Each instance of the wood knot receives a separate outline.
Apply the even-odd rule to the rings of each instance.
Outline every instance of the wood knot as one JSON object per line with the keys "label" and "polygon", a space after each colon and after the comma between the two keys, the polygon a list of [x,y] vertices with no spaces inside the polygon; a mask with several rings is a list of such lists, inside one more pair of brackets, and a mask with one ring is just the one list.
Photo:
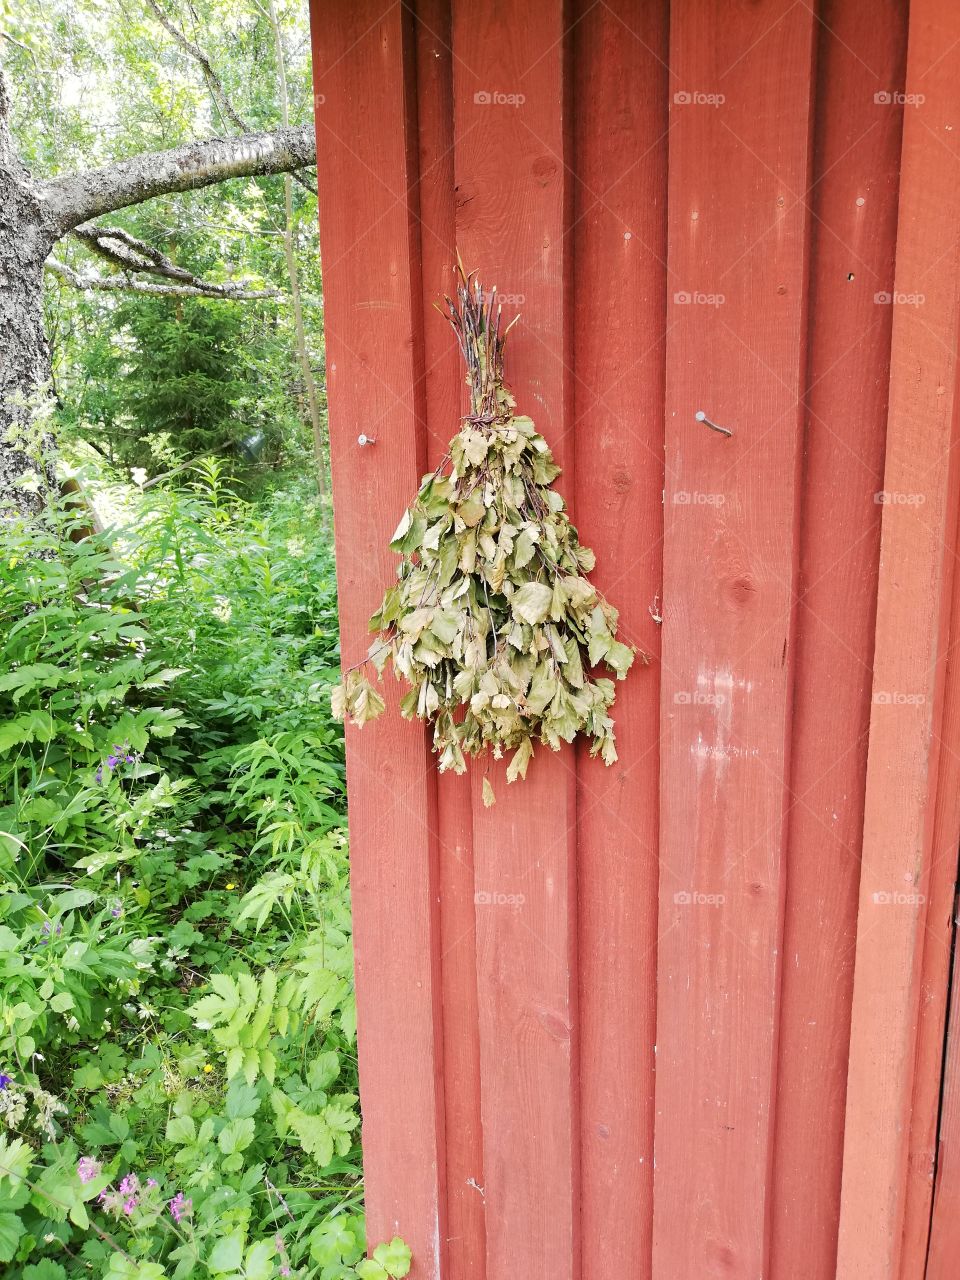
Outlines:
{"label": "wood knot", "polygon": [[751,603],[757,592],[757,584],[749,574],[740,574],[727,581],[724,589],[727,600],[735,607],[741,608]]}
{"label": "wood knot", "polygon": [[570,1040],[570,1027],[561,1016],[548,1010],[540,1009],[537,1014],[538,1020],[550,1036],[561,1043]]}
{"label": "wood knot", "polygon": [[633,484],[633,480],[629,472],[623,468],[619,468],[610,476],[610,486],[619,493],[622,494],[630,490]]}
{"label": "wood knot", "polygon": [[556,160],[549,156],[541,156],[534,161],[531,167],[531,172],[534,179],[542,185],[546,186],[556,173],[558,168]]}

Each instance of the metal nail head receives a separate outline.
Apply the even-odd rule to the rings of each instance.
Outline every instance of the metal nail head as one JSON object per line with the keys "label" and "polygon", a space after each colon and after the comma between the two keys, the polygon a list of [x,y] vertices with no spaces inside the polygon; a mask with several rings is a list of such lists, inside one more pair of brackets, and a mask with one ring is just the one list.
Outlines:
{"label": "metal nail head", "polygon": [[703,410],[698,410],[695,414],[695,419],[699,422],[703,423],[712,429],[728,437],[732,437],[733,431],[714,422],[709,419]]}
{"label": "metal nail head", "polygon": [[376,439],[365,434],[360,434],[357,441],[358,445],[362,447],[373,445],[376,443]]}

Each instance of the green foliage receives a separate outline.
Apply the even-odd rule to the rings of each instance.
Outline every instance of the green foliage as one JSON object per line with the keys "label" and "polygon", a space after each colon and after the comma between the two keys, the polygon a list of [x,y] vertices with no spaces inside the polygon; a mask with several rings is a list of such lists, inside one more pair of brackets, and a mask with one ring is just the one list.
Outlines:
{"label": "green foliage", "polygon": [[[296,344],[284,239],[286,220],[283,179],[234,180],[194,193],[164,197],[97,220],[147,242],[184,269],[212,283],[243,280],[253,289],[273,288],[277,298],[245,302],[79,291],[52,274],[46,277],[45,310],[64,424],[117,465],[158,475],[205,452],[230,453],[238,463],[242,442],[254,439],[258,467],[296,466],[308,470],[311,445],[309,418]],[[13,133],[25,162],[38,179],[104,165],[127,156],[239,130],[212,98],[202,67],[177,44],[147,6],[122,7],[93,0],[20,0],[3,6],[3,62],[13,89]],[[272,129],[280,123],[278,48],[267,8],[252,0],[201,0],[189,6],[161,1],[171,21],[205,51],[234,108],[251,129]],[[315,196],[294,182],[291,232],[303,299],[310,366],[322,373],[322,310]],[[292,121],[308,122],[312,108],[307,8],[290,0],[276,0]],[[116,268],[72,237],[59,243],[55,254],[76,271],[103,276]]]}
{"label": "green foliage", "polygon": [[[617,760],[610,709],[615,695],[615,683],[590,671],[601,662],[621,680],[633,662],[634,650],[616,638],[617,614],[584,576],[595,566],[594,554],[580,544],[561,495],[550,486],[561,472],[530,418],[519,414],[502,376],[505,333],[479,285],[461,271],[457,305],[448,298],[451,319],[467,364],[473,406],[438,470],[424,478],[414,503],[404,515],[389,545],[402,556],[397,585],[389,589],[370,627],[380,633],[369,650],[369,660],[381,673],[389,657],[395,673],[412,686],[400,704],[402,715],[432,721],[440,770],[465,771],[465,759],[491,747],[496,758],[512,749],[508,781],[524,777],[537,740],[555,751],[582,732],[592,738],[591,755],[599,753],[608,765]],[[383,700],[358,668],[333,693],[333,712],[360,725],[383,711]]]}
{"label": "green foliage", "polygon": [[326,706],[339,661],[333,571],[317,503],[300,487],[277,492],[254,507],[235,498],[217,464],[208,461],[182,490],[100,490],[99,502],[130,517],[123,530],[79,539],[87,513],[65,506],[34,522],[4,527],[0,553],[0,1262],[12,1280],[243,1278],[405,1276],[410,1256],[396,1240],[365,1261],[352,965],[341,738]]}

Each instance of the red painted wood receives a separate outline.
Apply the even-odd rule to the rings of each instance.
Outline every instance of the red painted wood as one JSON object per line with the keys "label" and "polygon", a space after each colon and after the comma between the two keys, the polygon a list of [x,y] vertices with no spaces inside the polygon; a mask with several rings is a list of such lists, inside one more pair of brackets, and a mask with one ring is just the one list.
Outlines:
{"label": "red painted wood", "polygon": [[812,211],[809,331],[796,666],[776,1110],[770,1272],[777,1280],[833,1280],[835,1275],[847,1062],[855,944],[877,580],[884,448],[892,308],[875,303],[877,292],[892,292],[902,114],[875,101],[875,94],[903,89],[906,13],[899,0],[834,0],[823,7],[818,32],[814,170],[807,199]]}
{"label": "red painted wood", "polygon": [[[810,106],[814,16],[808,8],[777,0],[745,7],[677,0],[671,7],[671,101],[666,461],[661,779],[661,858],[653,1266],[655,1280],[701,1280],[712,1275],[750,1280],[767,1273],[786,824],[802,420],[799,405],[804,375],[808,216],[803,201],[810,175]],[[700,410],[735,434],[727,439],[694,419]]]}
{"label": "red painted wood", "polygon": [[960,255],[952,222],[935,211],[953,208],[960,196],[958,142],[950,125],[960,117],[960,10],[942,0],[915,0],[910,13],[906,90],[924,100],[905,111],[896,277],[898,294],[924,294],[923,304],[894,306],[890,400],[884,490],[902,497],[884,507],[874,669],[874,705],[871,720],[848,1085],[837,1276],[842,1280],[894,1280],[901,1275],[910,1129],[907,1119],[914,1094],[926,914],[936,818],[937,751],[931,748],[940,730],[957,502],[956,361],[960,291]]}
{"label": "red painted wood", "polygon": [[[488,1280],[547,1274],[555,1280],[577,1276],[579,1243],[575,924],[575,812],[573,751],[538,753],[523,784],[507,787],[502,766],[482,764],[473,770],[473,823]],[[561,488],[572,492],[572,450],[567,436],[571,420],[566,228],[568,223],[563,10],[558,0],[515,6],[500,0],[481,6],[455,0],[453,11],[455,166],[458,242],[467,266],[482,270],[484,284],[521,297],[514,305],[524,318],[511,335],[506,357],[507,375],[523,410],[530,412],[566,470]],[[487,766],[498,798],[489,811],[480,802],[480,780]]]}
{"label": "red painted wood", "polygon": [[578,751],[578,870],[583,1280],[605,1280],[617,1274],[648,1280],[651,1266],[653,1211],[653,1122],[656,1019],[659,746],[659,629],[650,613],[661,587],[666,222],[667,4],[639,7],[627,0],[599,6],[580,0],[571,15],[575,79],[574,228],[576,520],[582,539],[597,552],[596,583],[619,607],[621,632],[654,658],[619,687],[614,711],[620,762],[612,769]]}
{"label": "red painted wood", "polygon": [[925,1280],[955,1280],[960,1254],[960,980],[954,968],[950,1007],[937,1159],[937,1169]]}
{"label": "red painted wood", "polygon": [[[485,1275],[485,1224],[483,1160],[480,1103],[481,1092],[475,934],[471,778],[448,774],[437,777],[437,826],[438,832],[447,1200],[445,1280],[477,1280]],[[463,370],[453,332],[433,305],[452,290],[455,249],[453,81],[450,0],[419,0],[415,14],[419,149],[419,206],[421,227],[428,466],[438,465],[459,423]]]}
{"label": "red painted wood", "polygon": [[[404,8],[354,0],[350,6],[317,6],[312,23],[320,191],[350,193],[350,198],[321,198],[321,243],[326,315],[331,454],[342,644],[345,665],[362,658],[369,644],[368,619],[396,571],[388,539],[416,487],[425,461],[421,284],[416,211],[407,193],[415,189],[412,52]],[[396,711],[398,685],[386,682],[387,714],[362,731],[348,726],[346,740],[366,1204],[370,1245],[399,1233],[414,1250],[413,1278],[440,1280],[443,1233],[443,1104],[440,1053],[439,937],[434,773],[422,729],[402,721]],[[360,449],[356,438],[362,432],[377,439],[375,446]]]}
{"label": "red painted wood", "polygon": [[[954,556],[949,650],[947,654],[943,714],[938,740],[939,759],[927,911],[925,923],[912,1105],[911,1109],[900,1280],[922,1280],[927,1274],[928,1246],[937,1259],[932,1275],[954,1276],[960,1261],[960,1248],[944,1246],[954,1238],[960,1244],[960,1233],[952,1224],[960,1222],[960,1183],[957,1179],[955,1153],[960,1137],[960,1113],[957,1109],[958,1085],[955,1075],[959,1063],[956,1024],[947,1042],[944,1084],[944,1045],[954,947],[960,820],[960,600],[956,579],[957,560]],[[933,1206],[935,1171],[937,1175],[938,1202]]]}

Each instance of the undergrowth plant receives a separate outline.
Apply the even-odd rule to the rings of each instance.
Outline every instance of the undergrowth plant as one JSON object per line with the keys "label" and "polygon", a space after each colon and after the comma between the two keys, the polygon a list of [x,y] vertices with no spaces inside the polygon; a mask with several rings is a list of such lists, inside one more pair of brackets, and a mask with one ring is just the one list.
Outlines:
{"label": "undergrowth plant", "polygon": [[[491,748],[495,759],[512,750],[507,781],[524,778],[537,742],[555,751],[582,733],[609,766],[617,759],[611,710],[615,695],[614,681],[593,671],[600,663],[622,680],[633,662],[635,649],[617,639],[617,612],[586,578],[596,561],[592,550],[581,545],[560,493],[551,486],[561,471],[530,417],[516,412],[516,402],[504,381],[504,347],[511,324],[501,330],[501,308],[461,266],[456,301],[446,299],[450,320],[466,363],[471,408],[437,470],[426,476],[391,540],[390,548],[401,555],[397,584],[388,590],[370,628],[378,632],[364,663],[348,671],[332,696],[335,715],[361,725],[383,712],[384,701],[363,670],[369,662],[381,675],[387,662],[411,687],[399,706],[402,715],[430,721],[440,770],[465,771],[466,759]],[[493,802],[492,790],[485,779],[484,799]]]}
{"label": "undergrowth plant", "polygon": [[329,1280],[383,1280],[408,1274],[409,1250],[397,1239],[365,1258],[342,738],[328,711],[328,691],[339,667],[334,578],[319,508],[299,485],[279,490],[255,506],[237,500],[220,468],[208,462],[181,489],[124,490],[125,529],[90,535],[88,512],[65,503],[0,530],[0,1267],[11,1280],[59,1280],[90,1275],[115,1280],[265,1280],[276,1275]]}

